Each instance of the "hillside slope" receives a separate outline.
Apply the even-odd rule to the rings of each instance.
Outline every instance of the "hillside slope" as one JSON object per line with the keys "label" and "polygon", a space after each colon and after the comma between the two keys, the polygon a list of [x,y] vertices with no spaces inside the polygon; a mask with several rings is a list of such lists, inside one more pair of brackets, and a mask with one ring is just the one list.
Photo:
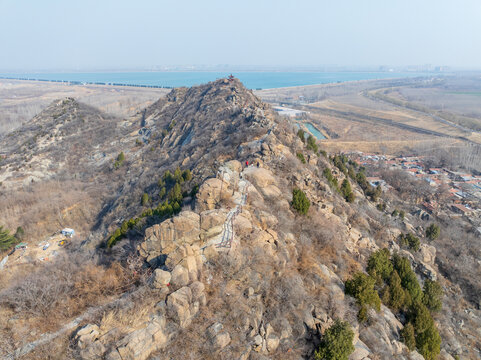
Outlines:
{"label": "hillside slope", "polygon": [[[128,120],[104,117],[88,125],[77,119],[76,137],[69,140],[67,127],[55,144],[65,150],[57,155],[57,147],[42,147],[44,136],[36,139],[25,160],[19,155],[18,132],[7,143],[6,189],[21,188],[11,169],[19,163],[28,170],[37,153],[62,165],[62,177],[53,173],[44,178],[38,176],[29,186],[38,186],[53,181],[65,192],[75,180],[80,194],[97,201],[95,205],[78,200],[90,216],[84,216],[85,226],[73,223],[83,229],[77,245],[65,251],[72,260],[82,252],[100,260],[78,274],[72,287],[76,297],[65,291],[66,297],[85,306],[81,309],[64,311],[70,318],[95,305],[101,309],[98,314],[83,318],[78,326],[52,338],[59,358],[98,359],[311,359],[320,346],[326,346],[326,339],[337,320],[346,321],[352,330],[350,359],[420,359],[440,351],[439,359],[453,359],[454,354],[473,359],[480,355],[479,328],[481,313],[465,300],[459,286],[448,281],[437,270],[435,248],[424,239],[419,242],[420,251],[411,251],[399,241],[399,235],[409,228],[410,215],[402,222],[391,221],[376,207],[380,202],[335,166],[335,162],[300,139],[295,126],[276,115],[237,80],[222,79],[199,87],[177,89]],[[394,280],[373,276],[371,287],[383,304],[365,305],[363,297],[352,297],[347,281],[360,272],[364,273],[374,254],[385,257],[405,281],[411,275],[409,286],[403,283],[402,297],[407,299],[411,284],[427,284],[436,279],[443,289],[442,311],[428,311],[422,300],[422,288],[418,290],[419,301],[395,306]],[[45,358],[53,344],[32,348],[31,343],[40,336],[27,331],[33,304],[12,304],[12,294],[25,294],[31,277],[20,278],[0,291],[0,304],[7,318],[0,334],[14,339],[14,344],[6,342],[2,356],[26,353],[26,357]],[[402,335],[404,326],[411,322],[416,326],[417,350],[410,351]],[[34,133],[45,127],[50,134],[56,131],[52,119],[44,125],[37,119],[25,133]],[[59,106],[73,106],[63,115],[69,118],[87,107],[69,99]],[[441,335],[442,345],[423,346],[436,327]],[[37,320],[47,319],[53,309],[34,313]],[[90,162],[87,155],[105,153],[101,160]],[[91,288],[99,289],[95,296],[84,298],[82,292],[90,294]],[[78,139],[92,132],[89,143]],[[59,312],[67,306],[57,303],[55,311]],[[75,177],[75,166],[84,170]],[[105,284],[120,283],[114,290]],[[347,193],[345,182],[349,183],[352,195]],[[95,274],[107,270],[105,278]],[[58,283],[64,277],[55,272]]]}

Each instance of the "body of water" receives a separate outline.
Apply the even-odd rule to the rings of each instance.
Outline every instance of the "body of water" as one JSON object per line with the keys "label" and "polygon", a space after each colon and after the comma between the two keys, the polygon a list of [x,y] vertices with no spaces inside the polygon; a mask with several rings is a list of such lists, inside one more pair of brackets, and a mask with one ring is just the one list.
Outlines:
{"label": "body of water", "polygon": [[[230,72],[205,72],[113,72],[73,73],[10,73],[0,74],[0,77],[7,78],[67,82],[146,86],[165,87],[176,87],[197,85],[229,76]],[[417,73],[371,72],[233,72],[234,76],[238,78],[250,89],[263,89],[331,83],[362,80],[415,77],[423,76],[427,74]]]}
{"label": "body of water", "polygon": [[326,138],[313,124],[309,123],[305,123],[306,128],[308,129],[310,133],[314,135],[318,140],[326,139]]}
{"label": "body of water", "polygon": [[294,123],[297,128],[297,129],[301,129],[301,125],[299,124],[302,124],[307,128],[308,132],[318,139],[319,140],[323,140],[327,138],[313,125],[314,124],[302,122],[298,120],[297,119],[295,123]]}

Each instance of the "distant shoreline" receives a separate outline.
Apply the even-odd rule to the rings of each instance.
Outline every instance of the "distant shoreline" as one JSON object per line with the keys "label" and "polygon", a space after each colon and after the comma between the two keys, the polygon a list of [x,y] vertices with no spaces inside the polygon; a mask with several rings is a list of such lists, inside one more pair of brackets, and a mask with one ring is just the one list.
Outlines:
{"label": "distant shoreline", "polygon": [[[133,84],[103,82],[86,82],[62,80],[37,79],[33,78],[0,77],[0,80],[28,81],[33,82],[42,82],[66,85],[67,86],[100,86],[123,87],[143,88],[162,89],[173,89],[181,87],[191,87],[189,86],[180,86],[176,87],[155,85]],[[402,79],[397,77],[392,78],[374,79],[352,80],[339,82],[333,82],[313,84],[299,85],[288,86],[282,87],[264,88],[250,89],[255,92],[262,91],[280,91],[292,89],[311,88],[322,86],[338,86],[347,85],[350,83],[375,82],[376,81]]]}
{"label": "distant shoreline", "polygon": [[[91,85],[169,89],[180,87],[190,87],[227,77],[230,72],[146,72],[124,73],[112,73],[50,73],[0,74],[0,79],[13,80],[38,81],[70,85]],[[379,80],[434,76],[434,74],[418,73],[374,72],[256,72],[244,72],[232,73],[248,88],[254,90],[260,90],[312,86],[328,84],[339,84],[356,81]]]}
{"label": "distant shoreline", "polygon": [[10,77],[6,77],[0,76],[0,79],[7,80],[27,81],[48,82],[55,83],[59,83],[67,85],[78,85],[82,86],[89,85],[115,86],[135,87],[152,88],[172,89],[175,87],[163,86],[153,85],[131,84],[103,82],[83,82],[79,81],[59,80],[42,79],[26,78]]}

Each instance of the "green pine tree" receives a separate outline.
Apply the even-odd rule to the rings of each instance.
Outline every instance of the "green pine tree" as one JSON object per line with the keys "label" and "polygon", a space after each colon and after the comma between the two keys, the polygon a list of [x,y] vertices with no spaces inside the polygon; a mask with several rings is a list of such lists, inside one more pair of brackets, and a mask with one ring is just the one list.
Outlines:
{"label": "green pine tree", "polygon": [[390,254],[388,249],[384,248],[379,250],[375,252],[369,257],[367,265],[367,271],[371,277],[375,279],[378,286],[381,286],[383,282],[388,280],[391,275],[393,271],[393,267],[392,263],[390,259]]}
{"label": "green pine tree", "polygon": [[430,311],[437,311],[441,310],[442,306],[442,302],[443,290],[441,286],[437,281],[433,281],[428,279],[424,282],[423,293],[423,302]]}
{"label": "green pine tree", "polygon": [[11,235],[9,230],[4,228],[3,226],[0,226],[0,251],[4,251],[9,249],[13,246],[18,243],[18,239],[15,236]]}
{"label": "green pine tree", "polygon": [[412,351],[416,348],[416,344],[415,333],[413,325],[409,322],[404,327],[401,331],[401,336],[402,340],[408,348],[411,352]]}
{"label": "green pine tree", "polygon": [[293,198],[291,204],[294,209],[301,214],[306,215],[308,211],[310,206],[310,202],[305,194],[302,190],[296,188],[292,190],[292,194]]}
{"label": "green pine tree", "polygon": [[338,320],[327,330],[322,338],[320,346],[318,350],[315,354],[315,360],[347,360],[350,354],[354,352],[355,349],[352,343],[354,337],[354,333],[349,323]]}

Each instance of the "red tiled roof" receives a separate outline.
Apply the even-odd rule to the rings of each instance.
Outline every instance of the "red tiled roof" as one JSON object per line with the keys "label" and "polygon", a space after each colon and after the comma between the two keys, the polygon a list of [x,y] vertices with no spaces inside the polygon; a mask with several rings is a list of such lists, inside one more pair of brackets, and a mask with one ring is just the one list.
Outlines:
{"label": "red tiled roof", "polygon": [[455,204],[453,205],[452,206],[460,210],[465,213],[470,212],[472,211],[464,206],[465,205],[459,204]]}

